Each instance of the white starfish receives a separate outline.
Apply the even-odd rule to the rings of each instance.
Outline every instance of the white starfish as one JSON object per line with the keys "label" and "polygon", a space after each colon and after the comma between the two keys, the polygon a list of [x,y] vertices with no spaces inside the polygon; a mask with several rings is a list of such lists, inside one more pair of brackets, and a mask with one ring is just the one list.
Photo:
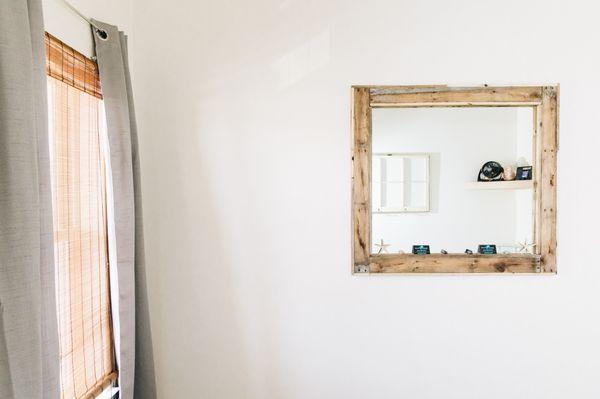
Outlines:
{"label": "white starfish", "polygon": [[379,248],[377,254],[388,253],[387,247],[391,246],[389,245],[391,244],[385,244],[383,240],[384,239],[380,239],[380,243],[379,244],[375,244],[375,246]]}
{"label": "white starfish", "polygon": [[518,245],[518,251],[520,252],[533,253],[533,250],[536,245],[537,244],[532,243],[528,243],[527,239],[526,238],[523,242],[519,242]]}

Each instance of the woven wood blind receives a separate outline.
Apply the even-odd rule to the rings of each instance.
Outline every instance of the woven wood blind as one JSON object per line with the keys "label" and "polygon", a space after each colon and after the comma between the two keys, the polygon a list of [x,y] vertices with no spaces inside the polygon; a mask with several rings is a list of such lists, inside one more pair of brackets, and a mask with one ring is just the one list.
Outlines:
{"label": "woven wood blind", "polygon": [[[109,283],[104,153],[106,132],[101,95],[97,84],[90,94],[90,86],[80,84],[86,81],[98,81],[98,76],[91,78],[85,74],[98,69],[86,67],[82,76],[77,70],[84,71],[76,67],[63,69],[62,79],[48,71],[49,123],[51,157],[54,221],[55,260],[57,269],[57,291],[62,399],[93,398],[116,380],[111,315]],[[63,65],[68,65],[70,61],[86,58],[70,49],[63,53]],[[49,66],[58,65],[56,52],[48,52]],[[56,44],[56,39],[46,35],[51,49],[66,48]],[[86,60],[78,65],[91,65],[94,61]],[[69,77],[63,71],[76,71]]]}
{"label": "woven wood blind", "polygon": [[46,54],[46,65],[47,75],[65,83],[97,98],[102,98],[99,75],[98,70],[97,63],[83,55],[48,33],[45,34]]}

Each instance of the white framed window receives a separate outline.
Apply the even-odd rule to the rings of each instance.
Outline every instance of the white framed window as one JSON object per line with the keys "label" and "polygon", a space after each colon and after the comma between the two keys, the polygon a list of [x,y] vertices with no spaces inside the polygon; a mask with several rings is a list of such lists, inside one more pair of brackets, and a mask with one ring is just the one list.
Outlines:
{"label": "white framed window", "polygon": [[372,213],[429,212],[430,208],[430,187],[429,170],[430,158],[429,154],[417,153],[388,153],[384,154],[373,154],[372,161]]}

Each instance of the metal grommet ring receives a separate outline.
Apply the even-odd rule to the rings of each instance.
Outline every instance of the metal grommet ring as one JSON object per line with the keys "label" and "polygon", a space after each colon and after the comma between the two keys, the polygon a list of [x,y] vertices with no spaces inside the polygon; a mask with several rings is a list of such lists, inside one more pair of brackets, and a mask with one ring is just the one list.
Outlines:
{"label": "metal grommet ring", "polygon": [[102,40],[106,41],[108,38],[108,33],[104,30],[97,28],[95,30],[96,35]]}

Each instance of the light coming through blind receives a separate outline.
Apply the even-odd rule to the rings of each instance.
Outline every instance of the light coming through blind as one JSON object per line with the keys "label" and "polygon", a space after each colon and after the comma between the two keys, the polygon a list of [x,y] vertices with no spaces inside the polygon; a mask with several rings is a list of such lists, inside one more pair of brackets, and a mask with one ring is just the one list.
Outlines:
{"label": "light coming through blind", "polygon": [[72,85],[67,81],[48,76],[49,123],[54,221],[54,233],[60,351],[61,395],[63,399],[93,398],[116,379],[113,344],[110,299],[108,257],[104,151],[106,139],[102,100]]}

